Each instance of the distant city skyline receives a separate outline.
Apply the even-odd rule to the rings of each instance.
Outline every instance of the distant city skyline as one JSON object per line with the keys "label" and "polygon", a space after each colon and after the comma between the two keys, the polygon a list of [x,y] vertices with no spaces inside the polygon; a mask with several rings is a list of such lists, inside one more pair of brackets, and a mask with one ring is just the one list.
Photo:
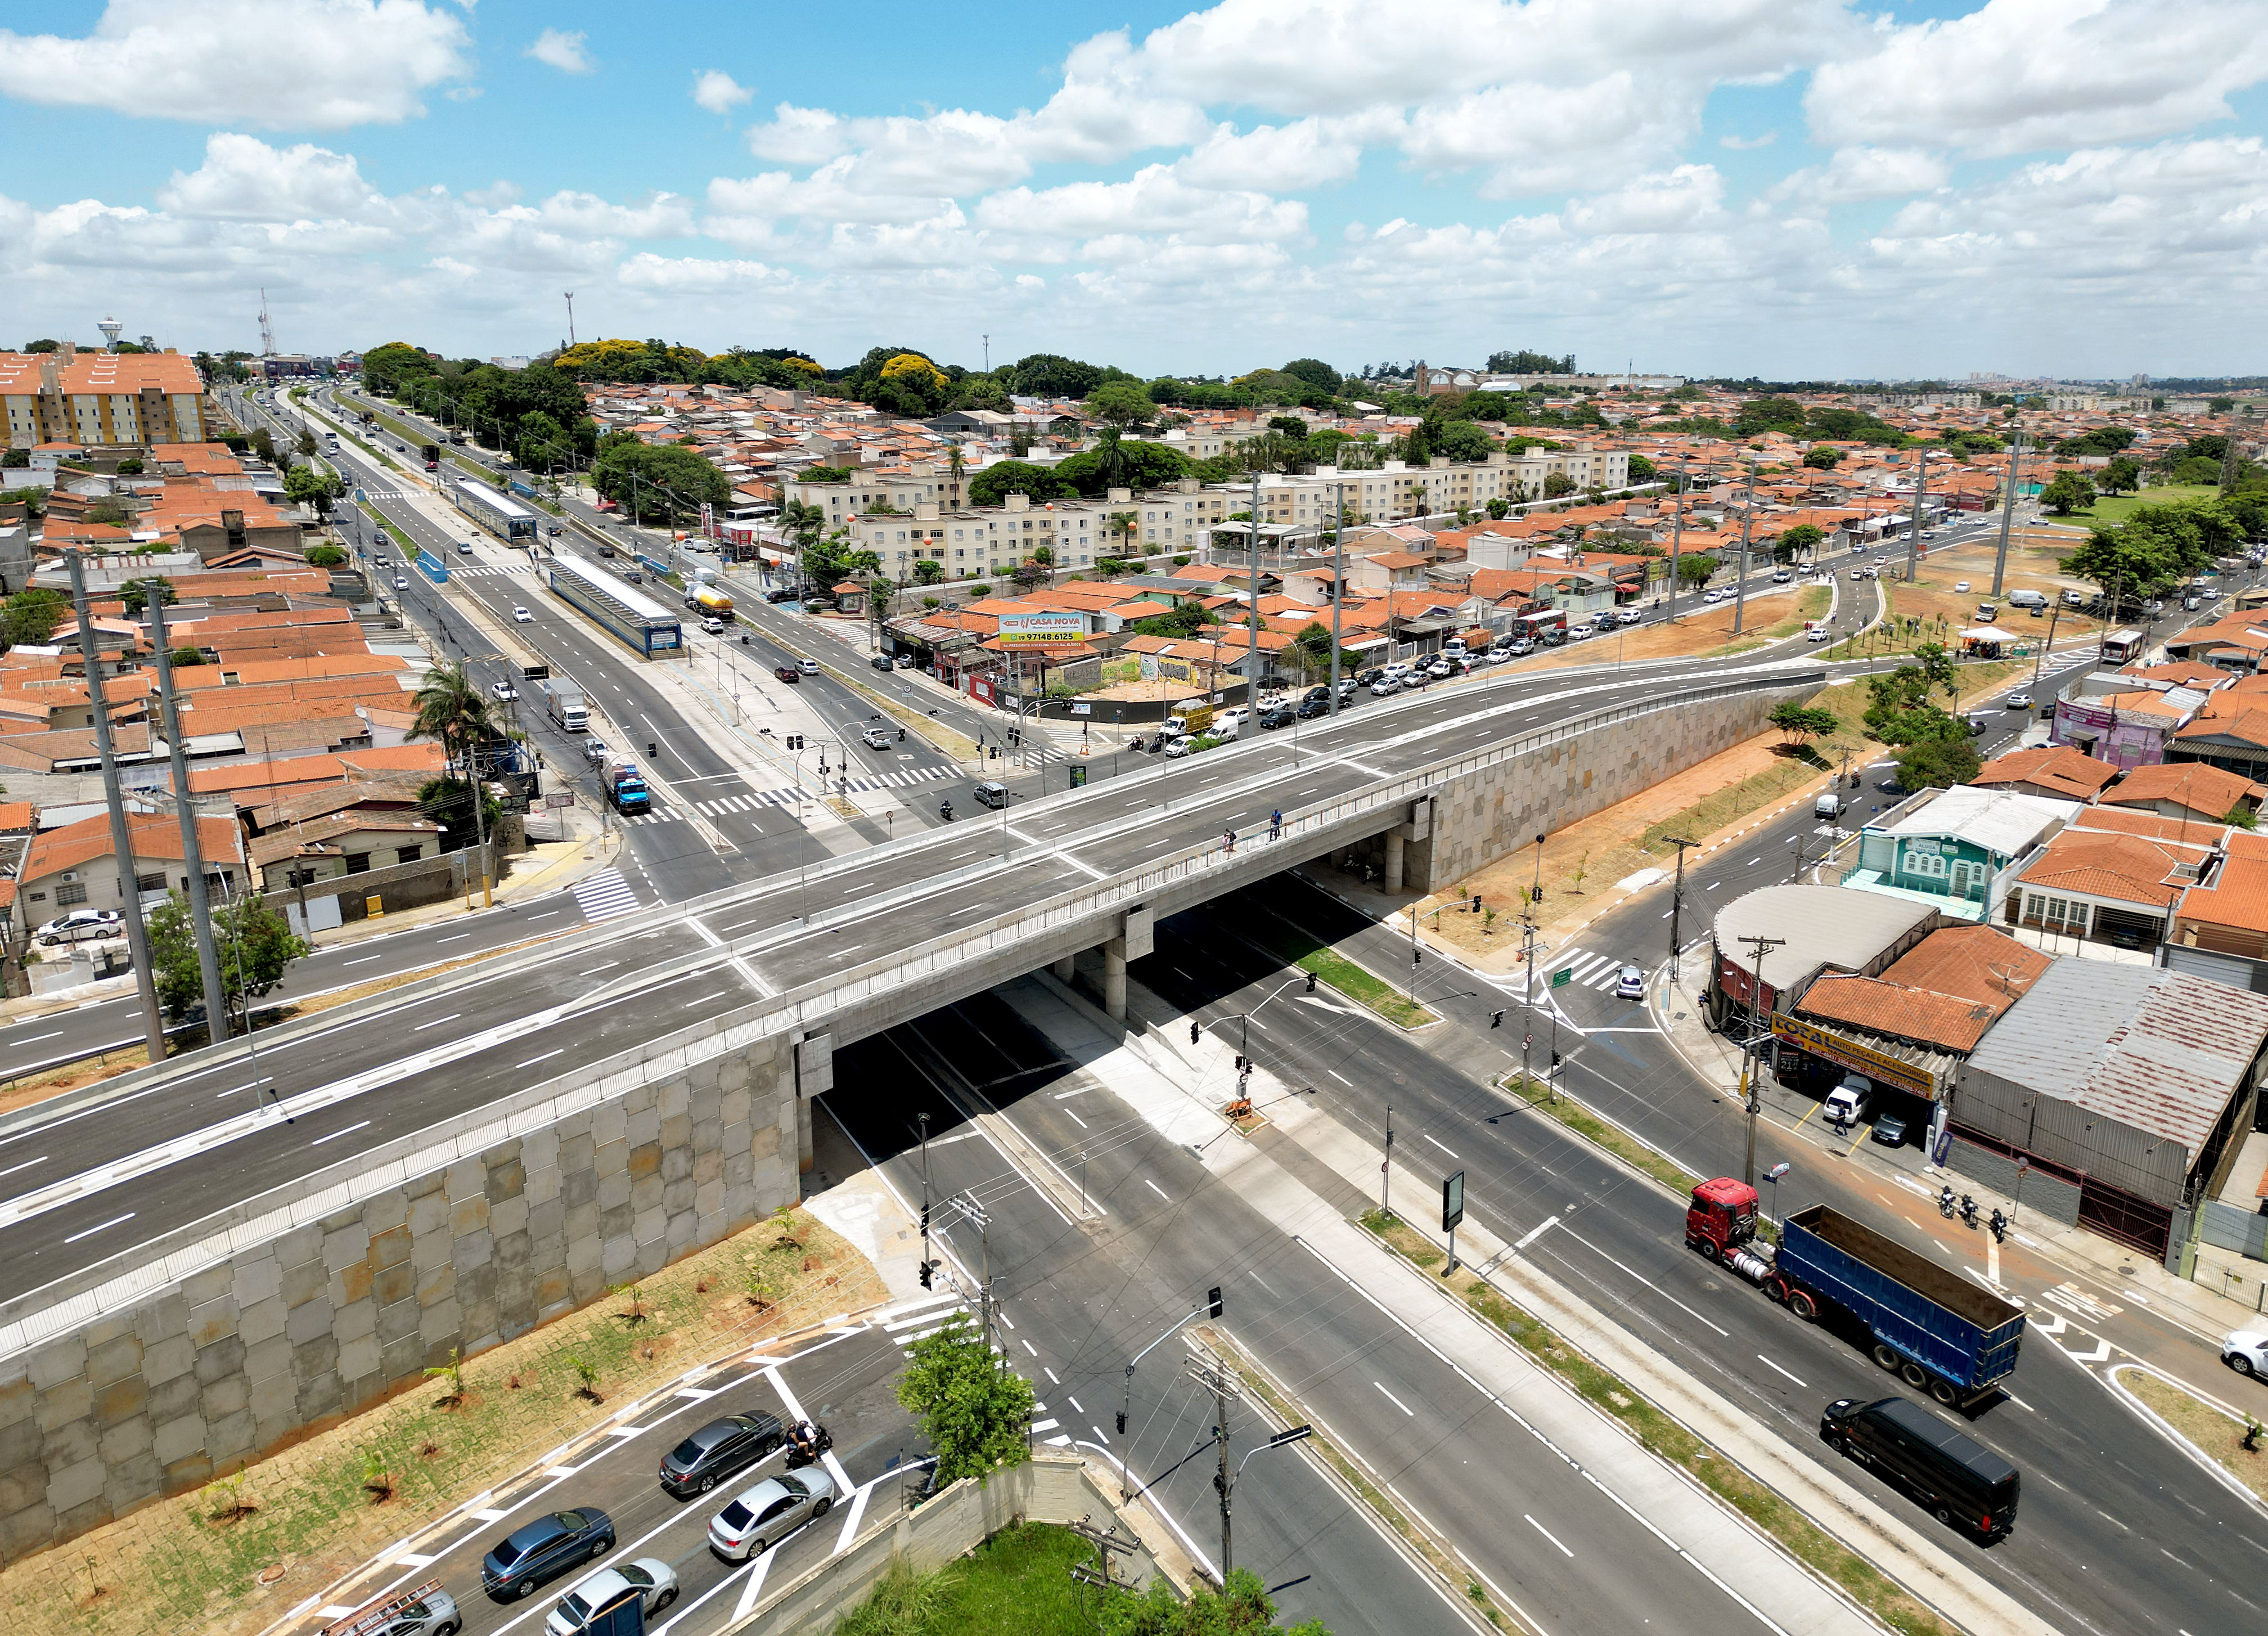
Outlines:
{"label": "distant city skyline", "polygon": [[769,17],[758,39],[738,11],[699,4],[654,12],[529,0],[110,0],[101,8],[20,0],[0,34],[0,129],[16,161],[0,195],[12,344],[46,334],[93,343],[103,314],[184,350],[257,349],[263,285],[282,350],[327,354],[401,338],[468,357],[541,353],[565,338],[570,289],[579,336],[659,336],[703,348],[799,346],[832,366],[883,343],[968,366],[1055,351],[1151,373],[1231,374],[1310,354],[1350,372],[1389,357],[1472,366],[1499,346],[1574,355],[1587,368],[1780,379],[1966,380],[1981,357],[2014,380],[2241,376],[2268,248],[2268,162],[2257,86],[2268,73],[2268,0],[2038,0],[1907,4],[1882,14],[1836,0],[1724,0],[1704,24],[1679,0],[1594,7],[1451,0],[1391,16],[1347,0],[1229,0],[1204,10],[1151,4],[1100,33],[1033,4],[968,14],[903,7],[855,42],[824,12]]}

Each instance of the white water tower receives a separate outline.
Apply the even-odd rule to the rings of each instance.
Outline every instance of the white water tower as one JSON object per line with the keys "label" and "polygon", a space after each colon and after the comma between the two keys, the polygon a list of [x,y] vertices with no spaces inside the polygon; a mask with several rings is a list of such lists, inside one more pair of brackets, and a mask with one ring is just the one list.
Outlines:
{"label": "white water tower", "polygon": [[98,328],[106,338],[106,350],[114,351],[123,328],[122,323],[113,317],[106,317],[99,322]]}

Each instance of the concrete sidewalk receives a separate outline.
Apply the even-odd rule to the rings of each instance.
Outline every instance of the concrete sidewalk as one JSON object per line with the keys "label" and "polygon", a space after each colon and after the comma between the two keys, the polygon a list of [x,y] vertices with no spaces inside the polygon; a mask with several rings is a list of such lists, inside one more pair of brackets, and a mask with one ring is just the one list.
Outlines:
{"label": "concrete sidewalk", "polygon": [[[1747,1522],[1660,1459],[1418,1270],[1380,1244],[1253,1143],[1231,1133],[1218,1110],[1235,1085],[1230,1043],[1211,1037],[1196,1048],[1145,1024],[1123,1033],[1082,998],[1045,976],[1008,991],[1026,1018],[1167,1138],[1196,1152],[1210,1170],[1411,1329],[1428,1345],[1520,1415],[1597,1481],[1784,1632],[1877,1632],[1875,1622]],[[1461,1255],[1508,1299],[1534,1314],[1914,1595],[1968,1631],[2043,1636],[2051,1629],[1930,1540],[1794,1451],[1725,1399],[1518,1257],[1514,1250],[1469,1219],[1459,1235]],[[1379,1179],[1377,1151],[1262,1071],[1254,1077],[1254,1100],[1285,1139],[1366,1198]]]}

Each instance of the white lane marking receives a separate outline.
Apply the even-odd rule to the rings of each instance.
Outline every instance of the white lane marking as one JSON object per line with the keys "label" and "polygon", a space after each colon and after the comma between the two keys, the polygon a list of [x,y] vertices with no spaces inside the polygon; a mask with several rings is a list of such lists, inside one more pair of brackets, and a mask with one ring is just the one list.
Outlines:
{"label": "white lane marking", "polygon": [[1084,1412],[1083,1405],[1079,1404],[1074,1395],[1065,1395],[1075,1412]]}
{"label": "white lane marking", "polygon": [[[1019,1338],[1020,1343],[1025,1345],[1028,1353],[1035,1360],[1039,1355],[1036,1350],[1027,1339]],[[1046,1428],[1035,1428],[1038,1430]],[[1053,1426],[1053,1422],[1048,1424]]]}
{"label": "white lane marking", "polygon": [[767,1550],[755,1560],[735,1608],[732,1621],[735,1623],[747,1617],[755,1605],[768,1575],[769,1567],[778,1547],[775,1546]]}
{"label": "white lane marking", "polygon": [[68,1237],[63,1242],[67,1244],[73,1243],[133,1219],[137,1212],[129,1212]]}
{"label": "white lane marking", "polygon": [[588,976],[615,969],[622,962],[615,962],[578,973],[578,976]]}
{"label": "white lane marking", "polygon": [[1546,1219],[1515,1242],[1513,1248],[1515,1251],[1526,1249],[1546,1232],[1559,1225],[1560,1218],[1555,1215]]}
{"label": "white lane marking", "polygon": [[372,1122],[368,1119],[320,1138],[315,1139],[310,1145],[314,1146],[321,1145],[337,1138],[367,1127]]}
{"label": "white lane marking", "polygon": [[1756,1357],[1768,1367],[1800,1387],[1808,1389],[1807,1382],[1759,1352]]}
{"label": "white lane marking", "polygon": [[1408,1417],[1414,1418],[1414,1412],[1381,1382],[1373,1381],[1373,1386]]}
{"label": "white lane marking", "polygon": [[1149,1187],[1162,1199],[1166,1199],[1170,1202],[1170,1198],[1154,1182],[1145,1177],[1145,1184]]}
{"label": "white lane marking", "polygon": [[412,1031],[422,1031],[460,1018],[463,1013],[450,1013],[415,1026]]}
{"label": "white lane marking", "polygon": [[1351,1086],[1352,1082],[1335,1070],[1326,1070],[1334,1078],[1339,1080],[1341,1083]]}
{"label": "white lane marking", "polygon": [[1454,1152],[1426,1133],[1420,1132],[1421,1138],[1454,1159],[1460,1157]]}
{"label": "white lane marking", "polygon": [[1075,1113],[1066,1108],[1064,1112],[1079,1124],[1083,1130],[1091,1128],[1086,1122]]}
{"label": "white lane marking", "polygon": [[27,1043],[62,1036],[64,1031],[57,1030],[36,1035],[27,1036],[20,1043]]}
{"label": "white lane marking", "polygon": [[381,959],[382,955],[373,954],[343,962],[342,966],[350,966],[354,964],[372,962]]}
{"label": "white lane marking", "polygon": [[1635,1270],[1571,1229],[1568,1235],[1615,1265],[1620,1270],[1719,1333],[1728,1338],[1728,1332],[1641,1275],[1637,1273]]}
{"label": "white lane marking", "polygon": [[436,944],[468,938],[473,934],[468,932],[451,935],[435,940]]}
{"label": "white lane marking", "polygon": [[41,1155],[31,1161],[23,1161],[0,1171],[1,1177],[46,1161],[48,1156]]}
{"label": "white lane marking", "polygon": [[1575,1554],[1548,1529],[1530,1514],[1523,1514],[1524,1519],[1544,1538],[1562,1551],[1563,1555],[1572,1559]]}
{"label": "white lane marking", "polygon": [[870,1484],[857,1490],[853,1496],[833,1554],[840,1554],[850,1547],[857,1537],[858,1529],[874,1485]]}
{"label": "white lane marking", "polygon": [[514,1065],[514,1069],[523,1068],[563,1054],[565,1048],[561,1048],[526,1060]]}

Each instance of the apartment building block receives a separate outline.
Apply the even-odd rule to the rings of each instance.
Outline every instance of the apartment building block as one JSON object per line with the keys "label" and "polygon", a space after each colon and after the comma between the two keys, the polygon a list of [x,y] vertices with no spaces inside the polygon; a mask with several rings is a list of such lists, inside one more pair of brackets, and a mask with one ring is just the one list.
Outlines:
{"label": "apartment building block", "polygon": [[192,361],[176,354],[81,352],[67,343],[52,353],[0,353],[0,408],[4,408],[8,447],[32,448],[49,442],[101,447],[131,447],[206,441],[210,422],[202,380]]}

